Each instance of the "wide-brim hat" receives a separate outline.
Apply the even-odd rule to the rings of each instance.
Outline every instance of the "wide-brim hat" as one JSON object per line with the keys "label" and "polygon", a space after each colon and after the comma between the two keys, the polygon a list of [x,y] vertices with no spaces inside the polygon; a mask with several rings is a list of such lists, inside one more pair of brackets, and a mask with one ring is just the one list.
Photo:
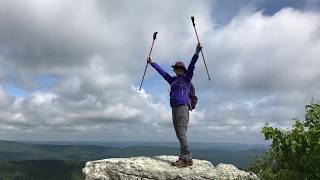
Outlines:
{"label": "wide-brim hat", "polygon": [[171,67],[175,68],[178,67],[182,67],[186,72],[186,68],[183,62],[179,61],[178,61],[173,65]]}

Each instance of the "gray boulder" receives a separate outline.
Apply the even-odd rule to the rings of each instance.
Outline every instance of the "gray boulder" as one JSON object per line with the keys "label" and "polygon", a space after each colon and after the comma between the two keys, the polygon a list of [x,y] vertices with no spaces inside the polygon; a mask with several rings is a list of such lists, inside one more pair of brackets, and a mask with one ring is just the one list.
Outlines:
{"label": "gray boulder", "polygon": [[199,180],[203,179],[226,180],[248,180],[250,179],[254,180],[259,179],[257,176],[251,173],[239,170],[235,166],[228,164],[220,164],[214,167],[211,162],[204,160],[193,159],[193,165],[185,168],[179,168],[171,165],[170,163],[175,161],[179,158],[176,156],[170,156],[162,155],[160,156],[146,156],[126,158],[114,158],[92,161],[86,162],[85,166],[82,170],[85,176],[85,180],[148,180],[152,179],[159,180]]}

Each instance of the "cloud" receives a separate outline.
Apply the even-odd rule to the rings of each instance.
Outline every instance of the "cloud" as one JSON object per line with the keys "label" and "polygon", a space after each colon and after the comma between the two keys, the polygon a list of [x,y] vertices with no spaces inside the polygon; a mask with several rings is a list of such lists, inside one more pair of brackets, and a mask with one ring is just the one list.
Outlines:
{"label": "cloud", "polygon": [[209,68],[214,74],[214,85],[208,90],[209,83],[205,78],[205,69],[202,65],[197,70],[196,82],[202,91],[207,91],[203,98],[209,97],[208,104],[203,107],[207,110],[206,117],[213,117],[209,124],[221,125],[213,129],[220,130],[236,129],[245,132],[249,129],[253,129],[257,135],[264,123],[269,122],[279,127],[289,127],[292,123],[291,119],[295,117],[303,118],[304,105],[310,102],[312,97],[319,98],[319,84],[315,83],[320,77],[319,65],[320,49],[319,33],[320,24],[318,12],[297,10],[290,8],[285,8],[271,16],[265,15],[260,11],[235,17],[230,23],[210,34],[206,43],[205,54]]}
{"label": "cloud", "polygon": [[[0,2],[0,64],[0,111],[1,117],[0,121],[1,137],[9,139],[70,140],[153,140],[177,141],[172,124],[168,93],[168,86],[165,81],[154,82],[160,75],[149,65],[142,92],[138,91],[147,53],[151,45],[153,32],[159,32],[151,57],[169,72],[169,67],[177,59],[181,59],[187,64],[195,50],[196,40],[190,20],[191,15],[195,16],[199,35],[203,43],[205,55],[212,82],[208,82],[201,55],[198,60],[193,81],[199,100],[196,110],[190,113],[188,135],[191,141],[238,142],[263,143],[261,128],[267,121],[279,127],[290,127],[292,117],[303,115],[304,106],[313,97],[319,97],[317,80],[320,75],[318,70],[320,53],[319,36],[319,12],[315,10],[301,10],[285,8],[271,15],[267,15],[255,8],[239,5],[241,10],[223,25],[217,25],[212,13],[214,4],[210,1],[141,1],[137,2],[125,1],[73,1],[46,1],[32,0],[32,1],[16,3],[5,1]],[[9,97],[2,87],[7,83],[11,83],[30,93],[25,97]],[[41,90],[41,86],[37,77],[48,74],[56,79],[48,90]],[[152,136],[145,136],[152,131]]]}
{"label": "cloud", "polygon": [[8,98],[6,93],[3,87],[0,85],[0,107],[3,106],[5,106],[8,102]]}

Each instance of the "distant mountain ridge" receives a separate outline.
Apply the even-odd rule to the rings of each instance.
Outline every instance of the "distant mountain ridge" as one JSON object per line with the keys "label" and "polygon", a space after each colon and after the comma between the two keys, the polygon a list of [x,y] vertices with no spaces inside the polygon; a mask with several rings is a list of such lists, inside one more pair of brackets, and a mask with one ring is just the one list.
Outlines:
{"label": "distant mountain ridge", "polygon": [[[137,142],[131,141],[114,142],[110,141],[17,141],[15,142],[20,142],[32,144],[41,144],[62,145],[95,145],[99,146],[118,147],[142,146],[152,146],[173,147],[179,147],[179,142],[153,142],[135,141]],[[235,151],[253,149],[262,149],[264,150],[269,148],[269,145],[265,144],[252,144],[230,143],[218,143],[196,142],[189,142],[189,146],[193,148],[194,149],[215,149]]]}
{"label": "distant mountain ridge", "polygon": [[[68,144],[68,142],[57,142],[54,144],[49,144],[50,142],[21,142],[0,140],[0,160],[18,161],[25,160],[75,160],[88,161],[92,160],[119,157],[147,156],[151,156],[163,154],[168,154],[179,155],[180,151],[180,147],[172,143],[171,146],[160,146],[164,144],[159,143],[156,145],[152,143],[139,144],[135,142],[131,143],[125,143],[123,144],[114,142],[113,144],[107,142],[101,143],[95,143],[90,145],[86,145],[87,142],[75,142]],[[206,145],[201,143],[197,144],[190,143],[190,150],[191,148],[193,158],[202,159],[206,159],[215,165],[221,163],[233,164],[241,168],[247,167],[255,156],[264,153],[267,149],[267,147],[263,148],[263,146],[250,146],[235,144],[230,144],[223,146],[223,144],[210,144]]]}

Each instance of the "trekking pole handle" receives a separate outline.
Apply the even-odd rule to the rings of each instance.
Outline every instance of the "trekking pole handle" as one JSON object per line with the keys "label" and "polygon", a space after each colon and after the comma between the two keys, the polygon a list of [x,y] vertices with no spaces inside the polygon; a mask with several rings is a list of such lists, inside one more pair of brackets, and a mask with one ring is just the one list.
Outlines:
{"label": "trekking pole handle", "polygon": [[191,21],[192,19],[193,26],[195,26],[194,20],[194,16],[191,16]]}
{"label": "trekking pole handle", "polygon": [[157,39],[156,38],[156,36],[158,32],[154,32],[153,36],[153,40]]}
{"label": "trekking pole handle", "polygon": [[153,36],[153,40],[150,51],[149,52],[148,58],[150,58],[153,47],[154,43],[155,40],[158,32],[154,32]]}
{"label": "trekking pole handle", "polygon": [[191,16],[192,24],[193,22],[194,31],[195,31],[198,42],[199,44],[200,42],[197,31],[195,27],[194,18],[194,16]]}

